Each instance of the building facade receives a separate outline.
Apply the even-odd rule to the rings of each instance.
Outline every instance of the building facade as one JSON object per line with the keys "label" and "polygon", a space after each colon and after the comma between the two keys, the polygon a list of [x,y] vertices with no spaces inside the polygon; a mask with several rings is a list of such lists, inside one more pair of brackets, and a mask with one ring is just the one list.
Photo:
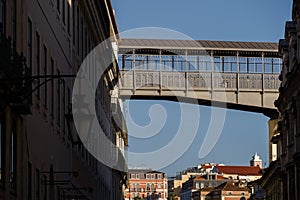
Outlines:
{"label": "building facade", "polygon": [[211,199],[216,200],[245,200],[250,198],[250,193],[251,195],[249,188],[241,186],[240,187],[238,183],[230,182],[226,182],[214,188],[204,188],[204,189],[193,192],[192,197],[193,200],[207,200]]}
{"label": "building facade", "polygon": [[166,174],[162,172],[149,170],[145,169],[131,169],[128,174],[129,174],[129,185],[125,192],[126,192],[126,196],[125,200],[132,200],[135,198],[139,197],[143,200],[166,200],[168,196],[168,181],[167,176]]}
{"label": "building facade", "polygon": [[213,188],[217,187],[222,184],[230,180],[227,179],[222,176],[215,173],[207,173],[209,174],[204,174],[206,175],[192,177],[187,181],[183,183],[182,188],[180,195],[180,199],[183,200],[188,200],[195,199],[191,197],[193,197],[193,193],[200,190],[200,191],[205,188]]}
{"label": "building facade", "polygon": [[292,21],[287,21],[285,27],[285,32],[284,39],[279,40],[279,53],[282,58],[283,65],[279,78],[281,82],[279,90],[279,97],[274,103],[279,112],[279,119],[274,122],[270,140],[270,145],[274,145],[276,148],[272,161],[268,169],[260,181],[260,183],[265,192],[265,199],[284,200],[300,199],[300,125],[300,95],[299,91],[300,67],[300,45],[299,41],[300,31],[300,5],[299,1],[293,0]]}
{"label": "building facade", "polygon": [[[180,193],[180,200],[190,200],[195,198],[206,199],[224,198],[226,197],[225,193],[220,190],[219,186],[223,185],[227,190],[230,185],[237,191],[236,195],[242,198],[244,196],[240,194],[238,195],[239,191],[244,191],[245,196],[245,198],[249,196],[250,197],[251,192],[248,188],[249,183],[257,181],[262,177],[263,173],[262,165],[262,161],[256,152],[250,161],[250,166],[225,166],[224,164],[210,163],[200,165],[192,171],[199,173],[197,175],[193,175],[186,181],[182,183],[182,187]],[[235,199],[234,195],[229,195],[226,198],[231,198]],[[218,193],[217,197],[219,198],[215,197],[215,193]]]}
{"label": "building facade", "polygon": [[191,178],[197,176],[205,175],[211,171],[214,165],[213,163],[209,163],[201,165],[200,165],[196,167],[191,167],[178,173],[175,177],[169,177],[168,182],[168,191],[169,195],[175,195],[173,196],[179,199],[177,200],[180,200],[180,194],[182,189],[182,185]]}
{"label": "building facade", "polygon": [[[19,0],[0,0],[0,30],[1,34],[0,57],[0,109],[1,166],[0,189],[0,199],[43,199],[47,200],[80,198],[91,199],[123,199],[122,189],[126,180],[126,174],[103,165],[92,156],[80,141],[74,141],[71,135],[67,118],[72,101],[72,89],[75,75],[84,59],[92,49],[109,37],[114,45],[118,42],[117,35],[118,31],[114,17],[110,0],[98,1],[58,0],[41,1]],[[112,101],[111,95],[118,83],[119,75],[117,63],[113,63],[109,68],[100,79],[98,91],[102,98],[97,99],[98,110],[97,117],[103,130],[109,139],[123,152],[127,142],[126,129],[113,122]]]}
{"label": "building facade", "polygon": [[254,181],[260,179],[262,176],[262,169],[258,166],[215,166],[214,170],[212,171],[221,175],[225,178],[236,180],[245,180],[248,182]]}

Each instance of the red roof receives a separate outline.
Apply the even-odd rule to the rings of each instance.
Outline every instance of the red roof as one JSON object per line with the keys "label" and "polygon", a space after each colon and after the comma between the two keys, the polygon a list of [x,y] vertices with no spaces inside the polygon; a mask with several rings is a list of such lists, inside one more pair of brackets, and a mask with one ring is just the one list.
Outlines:
{"label": "red roof", "polygon": [[215,190],[230,191],[248,191],[249,193],[249,188],[245,187],[240,187],[236,186],[233,182],[226,182],[216,187]]}
{"label": "red roof", "polygon": [[217,180],[223,180],[228,179],[226,178],[221,175],[217,175]]}
{"label": "red roof", "polygon": [[201,169],[208,169],[214,167],[210,165],[203,165],[202,164]]}
{"label": "red roof", "polygon": [[210,187],[205,187],[200,190],[202,191],[209,191],[207,192],[214,190],[214,188]]}
{"label": "red roof", "polygon": [[202,176],[196,176],[194,180],[206,180],[206,178]]}
{"label": "red roof", "polygon": [[256,176],[262,175],[260,167],[256,166],[216,166],[217,169],[219,173],[225,174],[229,174],[246,175],[252,175]]}

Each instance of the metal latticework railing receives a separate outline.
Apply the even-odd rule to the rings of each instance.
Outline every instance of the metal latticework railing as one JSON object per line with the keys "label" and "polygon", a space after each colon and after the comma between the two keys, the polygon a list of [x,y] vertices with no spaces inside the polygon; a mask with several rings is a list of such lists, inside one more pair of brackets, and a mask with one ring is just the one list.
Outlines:
{"label": "metal latticework railing", "polygon": [[218,73],[210,72],[181,72],[159,71],[131,70],[121,70],[121,76],[122,88],[132,89],[145,88],[156,88],[158,87],[174,89],[191,89],[198,90],[196,89],[206,90],[204,89],[210,90],[213,88],[236,89],[271,90],[278,90],[280,83],[278,78],[278,74],[264,74],[242,73],[230,73],[222,72]]}

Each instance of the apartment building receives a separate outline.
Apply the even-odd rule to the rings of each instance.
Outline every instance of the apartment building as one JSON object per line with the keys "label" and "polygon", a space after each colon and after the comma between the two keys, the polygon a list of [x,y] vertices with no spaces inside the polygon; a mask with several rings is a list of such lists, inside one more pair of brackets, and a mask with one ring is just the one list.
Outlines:
{"label": "apartment building", "polygon": [[129,186],[126,190],[126,196],[125,200],[132,200],[137,197],[139,197],[143,200],[166,200],[168,196],[168,184],[167,186],[168,181],[167,176],[164,172],[154,171],[150,169],[130,169],[128,175],[129,173]]}
{"label": "apartment building", "polygon": [[279,90],[279,97],[274,103],[279,112],[279,119],[274,119],[273,129],[270,140],[270,144],[276,147],[273,161],[264,175],[260,183],[265,192],[265,198],[272,199],[286,200],[299,199],[300,195],[300,128],[299,130],[300,123],[299,119],[300,113],[300,104],[299,81],[300,77],[299,73],[300,53],[299,49],[300,45],[299,41],[300,31],[300,23],[299,18],[300,6],[299,1],[294,0],[292,10],[292,20],[286,22],[284,39],[279,40],[279,53],[283,60],[283,64],[281,73],[279,77],[281,84]]}
{"label": "apartment building", "polygon": [[[126,173],[111,169],[98,161],[87,150],[81,141],[73,137],[70,132],[74,129],[69,121],[71,113],[72,93],[74,78],[82,62],[91,50],[106,39],[111,37],[111,44],[116,45],[118,41],[117,36],[118,32],[110,0],[97,1],[61,0],[0,0],[0,29],[1,35],[0,54],[0,124],[1,154],[0,199],[43,199],[47,200],[80,198],[87,199],[123,199],[122,189],[126,180]],[[126,128],[120,127],[120,123],[114,123],[111,105],[120,106],[118,102],[111,98],[112,91],[117,87],[119,76],[117,63],[113,63],[102,77],[93,77],[100,80],[97,92],[102,95],[97,101],[98,110],[97,117],[105,134],[123,152],[127,142]]]}

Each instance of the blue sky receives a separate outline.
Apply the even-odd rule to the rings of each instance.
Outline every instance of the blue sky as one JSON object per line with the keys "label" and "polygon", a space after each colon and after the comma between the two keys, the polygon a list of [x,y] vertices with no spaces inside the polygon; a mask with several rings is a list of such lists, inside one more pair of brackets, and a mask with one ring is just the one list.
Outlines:
{"label": "blue sky", "polygon": [[[265,41],[276,42],[284,36],[284,28],[285,22],[291,18],[291,0],[254,0],[250,1],[240,0],[187,0],[183,1],[175,0],[112,0],[118,26],[120,32],[126,31],[134,28],[153,27],[158,27],[171,29],[185,34],[194,39],[236,41]],[[219,140],[212,150],[205,158],[201,159],[197,156],[208,126],[211,113],[211,108],[202,106],[188,105],[187,110],[199,110],[201,118],[198,122],[199,127],[196,137],[185,153],[176,161],[162,170],[167,172],[169,176],[175,175],[176,172],[191,166],[206,162],[217,162],[229,165],[249,165],[249,161],[253,153],[257,152],[266,163],[268,155],[268,131],[267,124],[268,118],[260,114],[244,112],[232,110],[227,110],[225,125]],[[177,103],[162,101],[133,101],[126,104],[127,116],[130,115],[134,122],[142,127],[152,123],[150,119],[160,119],[162,111],[166,119],[165,123],[160,132],[154,136],[147,139],[132,137],[129,138],[129,151],[136,152],[144,152],[153,151],[162,147],[168,143],[176,134],[181,119],[178,117],[182,111]],[[130,135],[138,134],[135,124],[129,123],[128,128]],[[149,116],[149,109],[156,104],[160,104],[164,111],[160,108]],[[133,166],[137,167],[151,167],[140,163]],[[164,160],[164,157],[158,157],[157,160]],[[188,133],[193,130],[188,129],[184,130]]]}

